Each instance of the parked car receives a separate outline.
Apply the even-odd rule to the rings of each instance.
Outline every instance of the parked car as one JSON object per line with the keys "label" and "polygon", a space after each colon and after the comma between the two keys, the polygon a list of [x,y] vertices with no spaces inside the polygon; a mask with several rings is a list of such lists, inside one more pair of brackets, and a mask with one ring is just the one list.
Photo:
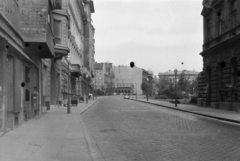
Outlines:
{"label": "parked car", "polygon": [[128,94],[125,94],[124,97],[124,99],[129,99],[130,98]]}

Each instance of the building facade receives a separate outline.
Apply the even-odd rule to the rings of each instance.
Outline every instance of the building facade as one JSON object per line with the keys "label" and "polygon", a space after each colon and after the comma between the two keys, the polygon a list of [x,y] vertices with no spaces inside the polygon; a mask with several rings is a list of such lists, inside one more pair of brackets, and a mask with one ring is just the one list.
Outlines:
{"label": "building facade", "polygon": [[136,93],[139,95],[144,94],[141,88],[142,81],[148,84],[150,89],[148,90],[151,91],[152,91],[152,72],[144,70],[144,69],[137,67],[136,66],[132,68],[129,66],[122,66],[118,65],[120,66],[113,66],[114,84],[116,89],[115,90],[116,93],[119,93],[120,87],[118,90],[118,87],[126,86],[128,89],[127,91],[131,91],[131,93],[136,94]]}
{"label": "building facade", "polygon": [[113,93],[113,86],[114,88],[113,79],[114,77],[113,72],[113,68],[112,63],[95,63],[95,77],[94,81],[95,88],[96,90],[100,90],[106,94],[108,95]]}
{"label": "building facade", "polygon": [[84,44],[83,57],[83,67],[81,71],[82,75],[81,79],[82,93],[85,96],[89,94],[90,93],[94,93],[93,88],[94,90],[94,85],[93,81],[94,75],[94,61],[95,49],[94,45],[95,43],[94,34],[95,30],[92,24],[92,18],[91,14],[95,12],[93,1],[89,0],[83,0],[85,15],[86,13],[86,22],[84,25],[84,41],[83,46]]}
{"label": "building facade", "polygon": [[[85,33],[84,32],[89,26],[87,19],[90,16],[86,8],[93,7],[93,2],[84,0],[80,1],[68,0],[26,0],[22,1],[8,0],[2,0],[0,3],[0,63],[1,66],[0,71],[0,135],[8,131],[21,124],[25,121],[51,108],[51,105],[57,105],[63,101],[67,94],[71,94],[71,97],[79,97],[83,90],[80,76],[85,74],[80,70],[84,68]],[[90,70],[86,70],[88,71],[91,79],[93,76]],[[71,10],[71,6],[76,8]],[[69,55],[72,59],[67,58]],[[77,18],[73,20],[75,15]]]}
{"label": "building facade", "polygon": [[204,24],[204,36],[203,51],[200,53],[203,58],[203,69],[199,77],[199,106],[208,106],[212,108],[217,108],[227,110],[232,110],[237,111],[240,106],[239,102],[240,98],[240,81],[239,76],[240,62],[239,64],[240,56],[240,47],[238,44],[240,37],[239,30],[240,32],[240,1],[236,0],[231,0],[227,1],[221,0],[204,0],[202,13]]}
{"label": "building facade", "polygon": [[1,69],[0,88],[0,133],[4,133],[32,117],[43,112],[45,104],[45,100],[50,100],[50,89],[49,82],[51,70],[50,71],[51,61],[55,56],[54,47],[55,47],[53,34],[51,30],[51,22],[48,18],[57,7],[48,1],[36,1],[30,4],[28,0],[24,1],[9,1],[5,0],[0,2],[1,9],[0,10],[0,39],[1,43],[0,52]]}
{"label": "building facade", "polygon": [[[183,70],[182,71],[178,71],[176,75],[176,81],[178,82],[179,79],[181,75],[185,75],[184,76],[191,84],[194,80],[195,81],[198,76],[199,72],[192,70],[194,71]],[[166,76],[168,78],[170,82],[174,83],[175,81],[175,75],[174,71],[169,70],[168,72],[160,73],[158,74],[159,78],[159,79],[163,79],[164,78],[165,80]]]}
{"label": "building facade", "polygon": [[87,22],[86,21],[86,15],[84,11],[84,6],[82,2],[83,1],[75,0],[66,0],[67,4],[67,10],[66,10],[70,18],[69,19],[69,24],[67,29],[68,33],[68,37],[67,37],[69,52],[67,57],[63,57],[61,61],[62,65],[62,72],[61,76],[62,80],[61,84],[62,84],[61,96],[59,102],[62,103],[66,104],[69,94],[70,100],[79,100],[82,95],[81,70],[83,67],[83,56],[84,44],[83,46],[84,38],[84,26]]}

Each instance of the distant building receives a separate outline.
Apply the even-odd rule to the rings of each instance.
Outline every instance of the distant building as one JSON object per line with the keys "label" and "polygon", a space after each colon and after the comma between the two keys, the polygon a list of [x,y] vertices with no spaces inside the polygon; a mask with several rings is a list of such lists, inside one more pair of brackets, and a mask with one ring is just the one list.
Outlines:
{"label": "distant building", "polygon": [[95,79],[94,81],[95,85],[95,89],[98,90],[98,89],[103,91],[107,94],[112,94],[113,82],[113,78],[114,76],[112,70],[112,63],[95,63]]}
{"label": "distant building", "polygon": [[[150,88],[149,91],[153,90],[152,89],[152,84],[151,86],[152,80],[152,73],[143,69],[135,66],[136,67],[131,68],[130,66],[122,66],[118,65],[120,66],[113,66],[114,82],[115,88],[114,86],[114,91],[117,93],[130,93],[128,92],[135,94],[135,93],[139,94],[143,94],[141,87],[142,82],[144,82],[144,81],[148,83]],[[123,87],[125,87],[124,89],[123,91]]]}
{"label": "distant building", "polygon": [[152,94],[153,96],[158,95],[158,91],[157,84],[159,81],[159,80],[156,75],[153,77],[152,90]]}
{"label": "distant building", "polygon": [[[176,77],[176,81],[178,82],[179,78],[183,73],[185,77],[191,84],[198,76],[199,72],[197,72],[193,70],[193,71],[184,70],[182,71],[178,71]],[[169,70],[168,72],[160,73],[159,73],[158,77],[159,75],[159,79],[168,78],[170,82],[173,82],[174,84],[175,80],[175,75],[174,71]]]}
{"label": "distant building", "polygon": [[240,11],[240,1],[238,0],[221,1],[213,0],[203,0],[203,9],[201,13],[203,17],[204,24],[203,28],[204,30],[204,34],[203,51],[200,53],[203,58],[203,69],[200,75],[199,86],[199,102],[201,99],[203,103],[198,105],[203,106],[208,106],[212,108],[217,108],[227,110],[233,110],[237,111],[240,106],[239,99],[240,101],[240,81],[239,77],[240,61],[240,49],[239,44],[240,36],[239,32],[240,26],[239,27]]}

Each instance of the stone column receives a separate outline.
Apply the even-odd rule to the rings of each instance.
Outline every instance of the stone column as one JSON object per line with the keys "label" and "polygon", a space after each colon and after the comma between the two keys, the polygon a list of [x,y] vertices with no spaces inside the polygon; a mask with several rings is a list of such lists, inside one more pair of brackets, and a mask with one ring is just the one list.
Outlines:
{"label": "stone column", "polygon": [[7,54],[9,46],[7,45],[7,41],[4,39],[0,37],[0,135],[6,131],[7,114],[6,103],[6,80],[6,74],[8,74],[4,71],[6,71],[6,62]]}

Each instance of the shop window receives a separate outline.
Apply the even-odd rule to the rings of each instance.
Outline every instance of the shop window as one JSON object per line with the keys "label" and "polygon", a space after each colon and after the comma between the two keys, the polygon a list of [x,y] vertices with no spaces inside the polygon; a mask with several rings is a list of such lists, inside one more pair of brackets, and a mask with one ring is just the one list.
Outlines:
{"label": "shop window", "polygon": [[62,38],[62,24],[60,20],[58,20],[54,19],[53,24],[53,30],[56,44],[61,44]]}

